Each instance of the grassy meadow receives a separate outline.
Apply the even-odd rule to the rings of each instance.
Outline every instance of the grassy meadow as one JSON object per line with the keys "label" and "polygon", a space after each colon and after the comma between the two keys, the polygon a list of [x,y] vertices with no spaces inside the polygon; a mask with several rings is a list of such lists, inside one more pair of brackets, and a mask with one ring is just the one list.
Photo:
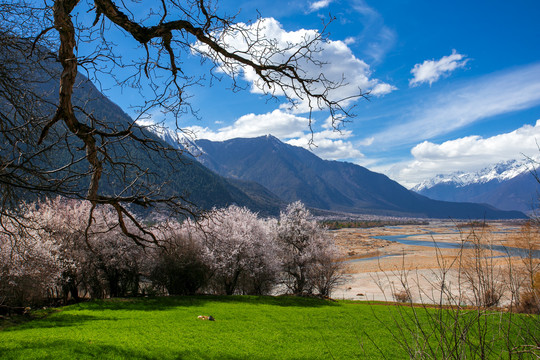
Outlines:
{"label": "grassy meadow", "polygon": [[[392,359],[409,358],[407,352],[399,346],[392,333],[400,334],[399,328],[408,321],[402,318],[411,314],[411,308],[361,302],[325,300],[310,298],[233,296],[197,296],[193,297],[180,297],[117,299],[87,302],[60,308],[43,318],[4,328],[0,333],[0,359],[81,359],[92,358],[115,359],[324,359],[385,358]],[[496,338],[500,316],[490,317],[490,339]],[[504,354],[505,346],[503,339],[492,343],[497,354]],[[217,321],[198,320],[197,315],[212,315]],[[411,340],[411,335],[404,331],[401,338]],[[430,312],[419,311],[420,319]]]}

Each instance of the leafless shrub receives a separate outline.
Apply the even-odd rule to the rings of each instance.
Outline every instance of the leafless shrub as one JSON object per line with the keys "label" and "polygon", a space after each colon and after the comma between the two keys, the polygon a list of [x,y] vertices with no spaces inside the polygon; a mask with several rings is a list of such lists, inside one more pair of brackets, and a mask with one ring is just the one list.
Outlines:
{"label": "leafless shrub", "polygon": [[[403,263],[402,269],[386,273],[386,282],[390,287],[381,286],[381,290],[389,291],[397,301],[410,303],[390,308],[394,322],[390,324],[381,322],[393,336],[395,340],[407,353],[411,359],[424,359],[509,358],[540,357],[540,323],[538,315],[517,314],[513,312],[535,312],[538,293],[530,292],[531,286],[536,286],[538,278],[534,276],[527,282],[523,274],[531,274],[528,270],[533,268],[524,266],[525,270],[518,271],[513,265],[518,262],[530,264],[530,259],[525,258],[513,259],[508,252],[503,260],[493,249],[493,241],[490,233],[486,227],[471,227],[468,233],[461,233],[462,246],[453,257],[443,256],[441,251],[437,248],[438,269],[428,271],[408,270]],[[411,297],[416,297],[420,300],[414,306]]]}
{"label": "leafless shrub", "polygon": [[509,267],[512,272],[512,293],[514,294],[513,303],[515,311],[527,313],[540,313],[540,258],[538,255],[540,248],[540,224],[537,222],[528,222],[522,226],[519,232],[510,239],[510,244],[522,250],[522,256],[516,260],[512,261]]}
{"label": "leafless shrub", "polygon": [[395,292],[393,294],[394,299],[398,302],[404,303],[408,303],[412,301],[412,299],[409,291],[405,289],[403,289],[403,290]]}
{"label": "leafless shrub", "polygon": [[459,265],[460,274],[462,278],[466,296],[466,302],[479,307],[488,308],[494,307],[499,305],[507,286],[504,277],[504,268],[495,265],[496,252],[492,250],[492,241],[487,227],[471,227],[469,233],[465,235],[464,243],[471,247],[466,256],[462,256]]}
{"label": "leafless shrub", "polygon": [[516,306],[516,311],[520,313],[533,314],[540,314],[540,293],[538,290],[536,291],[525,292],[520,295],[520,302]]}

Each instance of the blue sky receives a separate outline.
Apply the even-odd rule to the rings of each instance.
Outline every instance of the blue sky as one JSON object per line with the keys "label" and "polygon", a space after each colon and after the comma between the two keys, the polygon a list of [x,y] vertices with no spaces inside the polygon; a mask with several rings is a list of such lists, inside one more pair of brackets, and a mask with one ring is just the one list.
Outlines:
{"label": "blue sky", "polygon": [[[339,133],[332,131],[327,122],[328,113],[321,111],[313,113],[314,153],[325,159],[350,161],[387,175],[408,187],[434,175],[458,170],[473,171],[498,161],[534,156],[539,152],[536,144],[540,139],[540,80],[540,0],[494,1],[331,0],[311,1],[307,0],[239,1],[226,0],[218,2],[220,10],[238,14],[238,21],[255,20],[258,12],[265,20],[271,36],[293,36],[303,31],[319,30],[332,14],[336,19],[328,28],[330,43],[323,49],[329,73],[343,73],[350,82],[372,92],[370,100],[359,99],[354,110],[356,117]],[[247,90],[235,93],[228,90],[230,83],[225,79],[210,86],[190,88],[192,106],[199,110],[199,120],[185,114],[179,121],[179,126],[192,130],[197,137],[215,140],[271,134],[290,144],[307,147],[310,134],[307,124],[307,114],[300,109],[292,111],[250,89],[251,78],[245,73]],[[127,89],[125,96],[111,90],[110,97],[130,113],[129,107],[138,101]],[[205,71],[193,57],[186,56],[186,68],[190,71]],[[154,111],[152,120],[158,122],[166,118]]]}

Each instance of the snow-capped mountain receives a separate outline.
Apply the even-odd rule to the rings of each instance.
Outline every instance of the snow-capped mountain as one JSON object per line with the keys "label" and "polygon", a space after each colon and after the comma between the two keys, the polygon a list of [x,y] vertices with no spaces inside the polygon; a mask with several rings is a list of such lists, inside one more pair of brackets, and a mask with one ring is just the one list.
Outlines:
{"label": "snow-capped mountain", "polygon": [[518,160],[514,159],[498,163],[487,167],[477,172],[464,172],[460,171],[449,174],[440,174],[430,179],[424,181],[410,189],[416,192],[420,192],[425,189],[429,189],[439,184],[451,184],[457,187],[462,187],[474,184],[478,184],[487,183],[492,181],[503,182],[514,178],[523,173],[529,173],[533,168],[530,160]]}
{"label": "snow-capped mountain", "polygon": [[411,190],[434,199],[449,201],[461,201],[485,203],[507,210],[517,210],[529,212],[537,208],[538,188],[538,182],[531,172],[538,160],[511,160],[494,164],[476,172],[457,172],[445,175],[438,175],[414,186]]}

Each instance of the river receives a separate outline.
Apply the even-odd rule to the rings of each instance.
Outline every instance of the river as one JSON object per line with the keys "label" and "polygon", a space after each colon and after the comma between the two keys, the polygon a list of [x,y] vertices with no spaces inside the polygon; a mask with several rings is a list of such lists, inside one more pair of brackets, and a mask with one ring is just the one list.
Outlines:
{"label": "river", "polygon": [[[396,242],[404,245],[417,246],[436,247],[442,249],[473,249],[477,246],[474,243],[465,241],[461,242],[438,242],[434,240],[426,241],[428,240],[422,240],[410,239],[408,238],[421,235],[425,235],[425,233],[421,233],[419,234],[395,235],[387,235],[373,236],[373,238]],[[512,256],[527,257],[540,258],[540,250],[530,250],[521,248],[504,246],[505,245],[480,245],[482,248],[503,253],[506,256]],[[430,235],[445,235],[442,233],[437,233],[431,232]]]}

